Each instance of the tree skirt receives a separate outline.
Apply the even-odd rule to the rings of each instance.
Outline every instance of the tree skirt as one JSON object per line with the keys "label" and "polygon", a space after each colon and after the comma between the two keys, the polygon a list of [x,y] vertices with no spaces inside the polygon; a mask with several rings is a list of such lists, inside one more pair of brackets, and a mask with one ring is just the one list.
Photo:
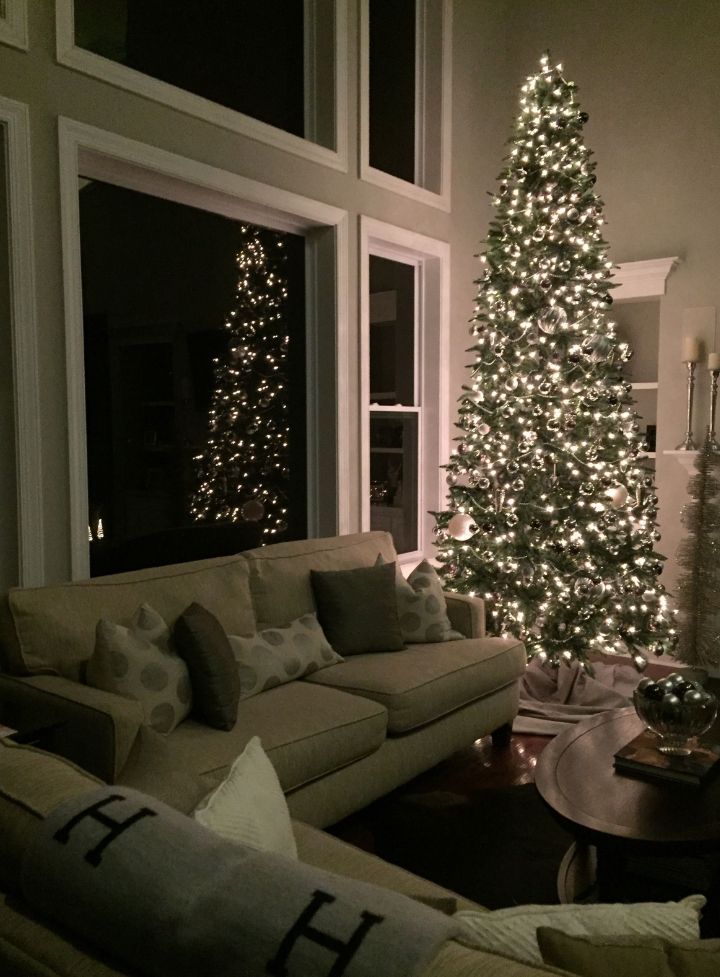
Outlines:
{"label": "tree skirt", "polygon": [[594,676],[590,676],[575,662],[555,668],[534,658],[528,665],[524,675],[520,680],[520,710],[513,724],[513,732],[546,735],[554,735],[582,719],[610,709],[624,707],[631,703],[632,693],[641,678],[638,672],[632,665],[600,662],[593,663]]}
{"label": "tree skirt", "polygon": [[557,880],[560,864],[573,839],[561,828],[539,796],[534,783],[504,788],[477,790],[466,796],[442,791],[391,797],[378,803],[375,828],[375,852],[387,860],[492,909],[528,903],[558,903]]}

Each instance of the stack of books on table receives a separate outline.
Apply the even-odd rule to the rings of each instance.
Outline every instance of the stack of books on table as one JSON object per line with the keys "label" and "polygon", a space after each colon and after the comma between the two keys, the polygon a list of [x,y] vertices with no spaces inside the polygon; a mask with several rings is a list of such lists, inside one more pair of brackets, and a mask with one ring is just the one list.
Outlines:
{"label": "stack of books on table", "polygon": [[662,753],[658,750],[658,736],[649,730],[644,730],[614,755],[614,765],[617,772],[628,775],[648,779],[661,780],[700,787],[720,768],[720,744],[716,744],[704,742],[696,743],[689,756],[675,756]]}

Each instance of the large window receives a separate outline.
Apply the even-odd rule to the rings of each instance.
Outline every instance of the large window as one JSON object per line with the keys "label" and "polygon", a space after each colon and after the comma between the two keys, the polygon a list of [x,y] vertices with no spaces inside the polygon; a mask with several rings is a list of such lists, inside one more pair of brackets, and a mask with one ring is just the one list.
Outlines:
{"label": "large window", "polygon": [[413,552],[419,550],[418,497],[418,457],[422,426],[421,409],[416,392],[416,265],[371,255],[369,265],[370,315],[370,528],[391,531],[398,552]]}
{"label": "large window", "polygon": [[[12,383],[4,383],[0,389],[0,441],[3,445],[3,464],[0,473],[0,498],[4,499],[0,512],[0,536],[7,551],[3,555],[3,578],[0,582],[5,587],[17,584],[18,550],[16,492],[15,474],[16,470],[15,432],[14,427],[15,401]],[[10,285],[10,246],[8,221],[0,221],[0,330],[0,370],[5,377],[13,377],[12,337],[11,332],[12,311]],[[8,214],[7,151],[7,138],[5,126],[0,123],[0,214]]]}
{"label": "large window", "polygon": [[103,0],[57,0],[57,54],[59,62],[212,122],[295,153],[342,168],[346,166],[344,141],[338,146],[339,118],[344,112],[344,99],[338,89],[338,52],[343,50],[344,19],[337,15],[343,8],[339,0],[266,0],[263,4],[233,0]]}
{"label": "large window", "polygon": [[[200,522],[258,521],[266,542],[307,535],[305,388],[304,248],[303,238],[254,228],[192,207],[96,181],[80,181],[89,530],[93,573],[117,570],[113,562],[135,538]],[[272,279],[286,281],[286,298],[282,298]]]}
{"label": "large window", "polygon": [[432,555],[432,511],[441,508],[445,487],[440,466],[446,459],[448,431],[447,381],[448,281],[448,246],[442,242],[364,217],[361,223],[361,275],[363,294],[361,305],[363,364],[361,388],[364,402],[362,480],[364,497],[362,527],[391,532],[397,552],[409,560],[421,554]]}
{"label": "large window", "polygon": [[449,208],[449,188],[451,4],[446,0],[363,0],[361,30],[361,99],[363,124],[361,128],[361,169],[363,178],[438,206]]}
{"label": "large window", "polygon": [[0,41],[22,49],[27,49],[28,45],[27,30],[27,11],[26,0],[0,0]]}

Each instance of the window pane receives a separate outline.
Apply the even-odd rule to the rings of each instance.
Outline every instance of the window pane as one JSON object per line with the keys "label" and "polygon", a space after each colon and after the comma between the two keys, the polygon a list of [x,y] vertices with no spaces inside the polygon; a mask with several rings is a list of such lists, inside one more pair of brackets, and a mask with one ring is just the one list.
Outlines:
{"label": "window pane", "polygon": [[418,413],[386,413],[373,411],[370,420],[371,529],[388,531],[392,534],[398,554],[418,550]]}
{"label": "window pane", "polygon": [[410,182],[415,182],[415,41],[416,23],[415,0],[370,0],[369,7],[369,160],[371,166]]}
{"label": "window pane", "polygon": [[[92,574],[113,571],[112,561],[132,540],[154,532],[210,521],[259,521],[265,539],[301,538],[307,535],[306,502],[305,434],[304,243],[301,238],[250,228],[219,216],[140,193],[95,182],[86,184],[80,193],[85,351],[86,402]],[[287,257],[281,267],[288,291],[275,326],[265,328],[269,271],[263,278],[252,316],[245,314],[252,274],[240,260],[255,239],[270,252],[278,241]],[[214,505],[198,504],[208,487],[214,492]],[[211,453],[211,410],[216,420]],[[280,507],[287,510],[278,523],[274,514]],[[262,500],[262,511],[246,503]]]}
{"label": "window pane", "polygon": [[384,405],[415,405],[415,266],[370,255],[370,403]]}
{"label": "window pane", "polygon": [[304,25],[303,0],[264,0],[260,3],[229,0],[120,0],[74,0],[76,45],[298,136],[304,136]]}

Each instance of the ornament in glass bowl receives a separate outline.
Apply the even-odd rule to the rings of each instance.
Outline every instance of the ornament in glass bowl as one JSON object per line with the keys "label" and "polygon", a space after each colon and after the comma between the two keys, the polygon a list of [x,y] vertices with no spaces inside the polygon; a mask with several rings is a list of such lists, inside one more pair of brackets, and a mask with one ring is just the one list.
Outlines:
{"label": "ornament in glass bowl", "polygon": [[699,683],[688,679],[680,673],[672,673],[666,677],[656,681],[649,678],[642,679],[633,693],[633,704],[639,717],[658,738],[657,749],[664,754],[678,756],[689,756],[692,752],[692,740],[707,731],[715,721],[718,705],[716,697]]}

